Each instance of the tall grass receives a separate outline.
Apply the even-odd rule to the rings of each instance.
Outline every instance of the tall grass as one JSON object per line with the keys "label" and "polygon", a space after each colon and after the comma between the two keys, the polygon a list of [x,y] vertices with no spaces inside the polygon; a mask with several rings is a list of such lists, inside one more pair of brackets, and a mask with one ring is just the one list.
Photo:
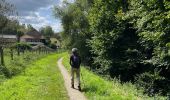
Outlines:
{"label": "tall grass", "polygon": [[[142,90],[138,90],[133,84],[129,82],[130,83],[125,83],[121,84],[121,83],[118,79],[114,79],[111,81],[112,80],[107,80],[95,74],[87,69],[83,66],[81,66],[81,74],[82,72],[81,80],[83,88],[83,91],[85,95],[90,99],[88,100],[153,100],[155,99],[147,96],[148,95],[143,94],[143,92]],[[63,63],[69,72],[70,72],[69,58],[69,54],[67,52],[64,54],[64,58]],[[161,97],[154,97],[158,100],[165,100],[165,98]]]}
{"label": "tall grass", "polygon": [[24,71],[27,66],[31,63],[40,58],[48,54],[42,53],[37,53],[33,52],[35,53],[29,52],[21,53],[20,56],[17,55],[15,50],[14,55],[14,59],[12,60],[10,56],[10,51],[9,49],[5,49],[4,52],[4,56],[5,66],[1,66],[0,69],[2,69],[0,72],[1,72],[0,75],[3,76],[3,72],[5,76],[10,77],[14,76]]}
{"label": "tall grass", "polygon": [[61,75],[59,70],[56,66],[56,62],[57,60],[60,56],[60,54],[53,54],[40,59],[38,61],[34,61],[34,63],[28,65],[28,66],[25,71],[18,75],[14,77],[13,78],[1,83],[0,86],[0,100],[68,100],[68,96],[66,90],[64,86],[64,81],[62,75]]}

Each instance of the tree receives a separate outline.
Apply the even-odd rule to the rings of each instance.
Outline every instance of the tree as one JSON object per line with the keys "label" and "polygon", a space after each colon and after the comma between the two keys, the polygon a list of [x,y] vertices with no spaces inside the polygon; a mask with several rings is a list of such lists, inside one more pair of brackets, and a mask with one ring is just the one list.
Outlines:
{"label": "tree", "polygon": [[20,26],[18,21],[16,20],[11,20],[9,18],[6,25],[3,29],[3,34],[5,34],[16,35],[17,34],[17,30],[19,26]]}
{"label": "tree", "polygon": [[[168,1],[162,2],[160,7],[160,1],[154,0],[149,1],[147,0],[130,0],[128,3],[129,10],[126,10],[126,13],[122,13],[119,9],[117,13],[114,11],[121,8],[121,6],[116,6],[117,2],[111,1],[95,0],[93,5],[89,13],[88,19],[90,24],[90,29],[93,35],[89,42],[89,46],[91,47],[91,51],[94,55],[93,57],[95,66],[92,67],[101,74],[107,75],[108,73],[112,77],[119,76],[122,81],[130,81],[128,80],[134,81],[135,75],[139,81],[138,85],[144,86],[149,84],[152,87],[145,89],[148,94],[151,89],[154,89],[154,92],[158,92],[160,89],[162,94],[169,92],[166,87],[170,88],[168,81],[170,78],[168,70],[170,69],[169,66],[170,62],[169,61],[170,58],[169,53],[169,43],[170,45],[169,36],[170,24],[169,10],[170,6],[168,5],[170,2]],[[154,77],[153,82],[154,84],[147,83],[145,80],[149,77],[150,78]],[[164,10],[162,9],[163,5],[165,8]],[[167,83],[163,83],[164,80]]]}
{"label": "tree", "polygon": [[93,57],[94,61],[94,65],[98,67],[92,67],[95,69],[97,68],[99,70],[96,70],[99,74],[103,74],[112,76],[110,77],[120,76],[121,81],[122,80],[127,81],[133,78],[131,70],[135,68],[139,62],[142,56],[138,57],[139,54],[140,56],[140,52],[138,49],[139,47],[137,42],[138,38],[138,37],[135,32],[136,30],[132,28],[132,25],[127,22],[128,21],[122,20],[123,14],[122,12],[118,12],[115,10],[119,9],[119,6],[116,6],[118,2],[116,1],[111,1],[95,0],[94,6],[90,9],[88,20],[89,18],[90,27],[93,35],[88,44],[91,48],[91,52],[96,56]]}
{"label": "tree", "polygon": [[61,42],[62,41],[61,32],[57,33],[55,33],[53,37],[54,37]]}
{"label": "tree", "polygon": [[74,47],[78,48],[81,53],[82,59],[86,59],[82,61],[84,61],[89,62],[90,56],[89,47],[87,45],[87,40],[91,38],[91,34],[89,30],[89,23],[87,18],[89,9],[93,2],[88,0],[77,0],[73,3],[67,3],[66,1],[62,7],[58,6],[57,5],[54,9],[54,13],[56,17],[61,19],[64,30],[61,35],[62,37],[62,46],[66,48],[70,49]]}
{"label": "tree", "polygon": [[122,10],[123,12],[127,12],[128,8],[128,0],[122,0],[121,5],[122,3]]}
{"label": "tree", "polygon": [[[81,53],[84,53],[83,57],[94,58],[91,60],[85,60],[92,62],[91,68],[96,72],[102,75],[105,75],[114,78],[119,77],[121,81],[132,81],[137,84],[137,86],[145,88],[145,92],[149,93],[153,89],[155,93],[165,94],[169,92],[170,88],[169,82],[170,78],[170,49],[170,12],[170,0],[91,0],[77,0],[73,3],[65,3],[63,7],[55,7],[54,12],[55,16],[61,19],[64,30],[62,33],[62,44],[69,49],[73,47],[78,47]],[[153,79],[149,82],[148,79]]]}
{"label": "tree", "polygon": [[34,29],[32,25],[30,24],[27,25],[27,30],[29,31],[33,31]]}
{"label": "tree", "polygon": [[[0,3],[0,28],[1,32],[0,33],[1,33],[3,29],[7,24],[9,20],[8,20],[7,16],[9,16],[12,12],[13,14],[13,5],[12,5],[8,3],[4,0],[1,0]],[[0,50],[1,60],[1,65],[5,66],[4,65],[4,55],[3,48],[4,47],[0,46]]]}
{"label": "tree", "polygon": [[1,29],[6,26],[8,20],[7,16],[8,16],[14,13],[13,6],[14,5],[10,5],[12,4],[6,2],[6,0],[1,0],[0,3],[0,29]]}
{"label": "tree", "polygon": [[51,26],[48,26],[40,28],[40,32],[46,37],[50,37],[54,35],[54,32]]}

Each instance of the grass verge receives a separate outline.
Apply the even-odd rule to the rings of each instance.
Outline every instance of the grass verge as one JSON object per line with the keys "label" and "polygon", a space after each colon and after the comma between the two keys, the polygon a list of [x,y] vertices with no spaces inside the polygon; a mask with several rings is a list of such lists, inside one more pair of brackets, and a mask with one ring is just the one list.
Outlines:
{"label": "grass verge", "polygon": [[7,69],[5,70],[9,73],[5,73],[5,76],[10,77],[12,77],[19,74],[25,70],[25,68],[27,68],[30,63],[32,63],[40,58],[41,58],[47,55],[48,54],[42,53],[37,53],[33,52],[35,53],[29,52],[21,53],[19,57],[16,53],[14,56],[14,58],[15,59],[11,60],[9,51],[7,48],[5,51],[5,57],[4,55],[5,61],[5,66],[3,66]]}
{"label": "grass verge", "polygon": [[[84,94],[86,95],[89,100],[154,100],[154,98],[149,97],[145,95],[144,95],[142,90],[139,90],[131,83],[130,82],[128,83],[121,84],[119,80],[115,79],[114,79],[111,81],[104,79],[101,77],[93,73],[85,68],[86,67],[81,66],[81,72],[83,76],[81,76],[81,78]],[[63,62],[64,65],[70,73],[69,57],[69,54],[66,52],[65,51]],[[165,100],[164,98],[160,97],[155,97],[160,99],[157,100]]]}
{"label": "grass verge", "polygon": [[63,54],[53,54],[40,59],[32,64],[29,65],[28,68],[26,68],[25,72],[20,74],[20,75],[13,77],[13,78],[1,83],[0,86],[0,100],[68,100],[68,96],[66,90],[64,86],[64,81],[62,76],[59,70],[56,66],[56,63],[57,59]]}

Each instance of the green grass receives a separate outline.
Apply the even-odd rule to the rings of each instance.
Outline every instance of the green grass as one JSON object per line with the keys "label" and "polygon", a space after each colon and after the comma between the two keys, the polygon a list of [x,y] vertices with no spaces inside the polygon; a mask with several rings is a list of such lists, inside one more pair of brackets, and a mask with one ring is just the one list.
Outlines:
{"label": "green grass", "polygon": [[[1,79],[5,79],[5,75],[6,76],[9,78],[10,77],[12,77],[19,74],[24,71],[25,71],[25,68],[27,68],[29,64],[39,59],[40,58],[45,57],[43,56],[48,55],[46,54],[41,52],[41,53],[26,52],[23,54],[22,52],[19,57],[18,54],[17,56],[15,49],[14,52],[14,59],[12,60],[10,56],[10,50],[8,49],[4,49],[4,58],[5,66],[0,66],[0,77],[1,75],[0,81],[4,81]],[[2,78],[3,76],[4,78]]]}
{"label": "green grass", "polygon": [[[112,81],[107,80],[95,74],[88,70],[84,67],[81,66],[81,72],[83,76],[83,81],[81,76],[81,78],[84,94],[86,95],[89,100],[154,100],[154,99],[147,96],[143,94],[142,90],[137,90],[137,88],[131,83],[130,82],[128,83],[121,84],[119,80],[115,79]],[[67,53],[65,53],[63,63],[69,72],[70,72],[69,58],[69,54]],[[163,98],[159,97],[159,99],[157,100],[166,100]]]}
{"label": "green grass", "polygon": [[22,73],[4,82],[0,83],[0,100],[68,100],[68,96],[65,88],[63,78],[59,70],[56,66],[56,63],[57,59],[63,54],[54,54],[40,59],[36,61],[32,64],[29,64],[24,73]]}

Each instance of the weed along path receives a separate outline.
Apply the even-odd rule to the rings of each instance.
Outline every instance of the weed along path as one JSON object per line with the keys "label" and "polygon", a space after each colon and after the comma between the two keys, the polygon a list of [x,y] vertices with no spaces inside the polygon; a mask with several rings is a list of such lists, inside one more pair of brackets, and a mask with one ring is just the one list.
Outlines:
{"label": "weed along path", "polygon": [[79,91],[75,89],[72,89],[71,86],[71,80],[70,76],[68,72],[65,68],[62,63],[63,58],[60,58],[58,61],[58,66],[63,76],[65,82],[65,86],[68,92],[68,94],[70,98],[70,100],[86,100],[86,97],[83,95],[84,94]]}

